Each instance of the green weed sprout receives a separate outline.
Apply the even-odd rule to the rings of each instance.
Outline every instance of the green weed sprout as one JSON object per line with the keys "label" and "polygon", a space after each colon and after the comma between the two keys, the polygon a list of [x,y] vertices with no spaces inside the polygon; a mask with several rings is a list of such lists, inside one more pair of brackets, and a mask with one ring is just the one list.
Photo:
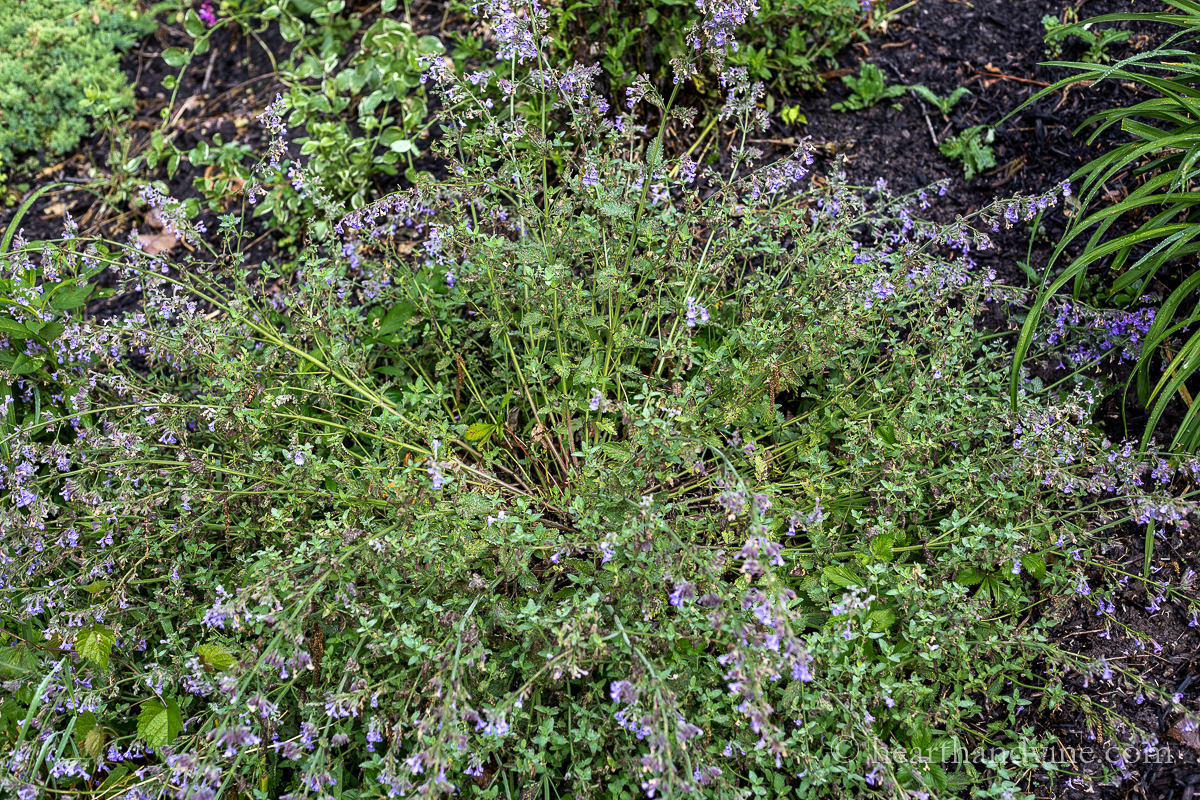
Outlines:
{"label": "green weed sprout", "polygon": [[948,117],[952,110],[963,97],[971,95],[971,92],[964,87],[958,87],[949,95],[945,97],[939,96],[924,85],[919,84],[908,87],[908,89],[933,105],[944,118]]}
{"label": "green weed sprout", "polygon": [[882,71],[874,64],[862,62],[859,76],[847,75],[842,78],[843,82],[852,89],[852,94],[844,101],[832,105],[833,110],[845,112],[869,108],[884,100],[900,96],[905,92],[907,87],[900,85],[887,85]]}
{"label": "green weed sprout", "polygon": [[973,126],[954,136],[949,137],[939,145],[939,150],[950,159],[962,162],[966,179],[970,180],[980,173],[996,165],[993,150],[990,145],[994,140],[994,130],[986,126]]}

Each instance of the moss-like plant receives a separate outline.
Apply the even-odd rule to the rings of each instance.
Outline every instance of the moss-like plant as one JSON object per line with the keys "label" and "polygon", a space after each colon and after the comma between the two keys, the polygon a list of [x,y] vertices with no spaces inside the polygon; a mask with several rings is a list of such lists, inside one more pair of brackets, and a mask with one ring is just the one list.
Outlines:
{"label": "moss-like plant", "polygon": [[23,154],[42,153],[59,156],[72,148],[91,129],[86,110],[81,105],[89,86],[107,108],[133,108],[133,93],[119,67],[117,52],[129,48],[154,27],[152,16],[139,14],[134,4],[125,0],[90,2],[83,0],[0,0],[0,178]]}

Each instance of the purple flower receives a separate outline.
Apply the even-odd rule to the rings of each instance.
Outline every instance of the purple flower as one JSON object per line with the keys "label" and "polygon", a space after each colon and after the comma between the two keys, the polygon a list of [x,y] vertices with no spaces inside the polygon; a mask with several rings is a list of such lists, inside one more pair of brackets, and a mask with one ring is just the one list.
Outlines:
{"label": "purple flower", "polygon": [[206,0],[201,5],[197,13],[200,19],[209,27],[213,27],[217,22],[217,17],[211,5]]}

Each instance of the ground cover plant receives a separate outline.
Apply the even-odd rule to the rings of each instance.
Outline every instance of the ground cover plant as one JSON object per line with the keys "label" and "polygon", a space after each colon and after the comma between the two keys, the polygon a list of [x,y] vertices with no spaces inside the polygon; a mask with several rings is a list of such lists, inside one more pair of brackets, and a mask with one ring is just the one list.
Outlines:
{"label": "ground cover plant", "polygon": [[[438,151],[450,177],[351,211],[323,192],[321,163],[296,164],[291,178],[327,226],[295,264],[246,264],[244,219],[288,145],[285,98],[261,118],[274,141],[243,206],[205,231],[157,186],[142,196],[199,256],[171,261],[125,242],[81,241],[70,219],[55,242],[6,237],[6,458],[4,635],[6,788],[30,798],[42,791],[109,796],[399,796],[452,792],[490,797],[672,795],[1020,795],[1042,738],[1025,723],[1035,705],[1066,703],[1068,671],[1102,682],[1133,680],[1114,664],[1067,655],[1045,639],[1052,618],[1028,619],[1044,593],[1091,595],[1096,552],[1123,519],[1178,519],[1194,472],[1188,459],[1141,458],[1090,428],[1097,386],[1075,372],[1051,387],[1030,378],[1014,413],[1005,394],[1009,354],[974,325],[987,302],[1019,297],[971,264],[1001,228],[1060,203],[1066,188],[1006,202],[946,227],[921,221],[939,189],[896,197],[886,185],[809,184],[807,149],[762,168],[743,140],[728,174],[706,173],[665,135],[691,116],[643,80],[624,98],[600,94],[588,69],[554,70],[541,58],[536,20],[484,7],[511,50],[504,70],[453,73],[440,58],[423,65],[446,99]],[[107,323],[79,316],[94,269],[117,270],[138,304]],[[732,68],[723,115],[749,140],[765,117],[752,76]],[[1033,343],[1039,354],[1079,342],[1071,327]],[[1013,746],[966,765],[955,750],[983,744]]]}
{"label": "ground cover plant", "polygon": [[547,56],[555,60],[598,62],[614,86],[624,89],[640,74],[646,73],[657,83],[672,79],[670,61],[695,48],[695,25],[701,21],[696,9],[707,10],[709,19],[718,14],[754,15],[754,27],[743,31],[728,57],[733,64],[746,67],[754,79],[764,81],[772,93],[780,94],[791,89],[818,87],[838,51],[851,42],[868,40],[865,28],[887,14],[886,3],[864,3],[859,0],[750,0],[740,3],[695,3],[676,0],[638,0],[634,2],[614,2],[610,0],[583,0],[548,6],[551,41]]}
{"label": "ground cover plant", "polygon": [[133,107],[132,92],[117,67],[117,52],[127,49],[154,27],[153,13],[143,14],[132,2],[108,2],[25,0],[6,0],[0,4],[0,183],[4,182],[16,166],[28,157],[52,159],[72,149],[92,128],[88,117],[114,109],[127,110]]}

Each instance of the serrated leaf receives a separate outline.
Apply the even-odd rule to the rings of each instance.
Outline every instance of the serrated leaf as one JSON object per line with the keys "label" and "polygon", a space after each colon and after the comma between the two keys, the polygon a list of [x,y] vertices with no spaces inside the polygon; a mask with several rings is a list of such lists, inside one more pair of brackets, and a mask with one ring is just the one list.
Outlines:
{"label": "serrated leaf", "polygon": [[102,580],[96,580],[84,587],[84,590],[91,594],[95,594],[107,588],[111,585],[108,581]]}
{"label": "serrated leaf", "polygon": [[50,307],[57,310],[68,310],[76,308],[84,304],[87,300],[93,288],[90,284],[72,285],[58,288],[51,297],[49,303]]}
{"label": "serrated leaf", "polygon": [[80,656],[94,663],[102,669],[107,669],[110,654],[116,639],[115,635],[109,628],[96,624],[83,630],[76,636],[75,647]]}
{"label": "serrated leaf", "polygon": [[466,434],[467,441],[477,441],[482,440],[488,437],[496,430],[496,426],[488,423],[474,423],[468,427]]}
{"label": "serrated leaf", "polygon": [[1044,560],[1039,556],[1035,554],[1026,554],[1021,556],[1021,562],[1025,570],[1035,579],[1040,580],[1046,576],[1046,565]]}
{"label": "serrated leaf", "polygon": [[854,586],[864,586],[864,581],[855,573],[848,568],[843,566],[827,566],[822,569],[822,573],[827,580],[839,586],[847,588]]}
{"label": "serrated leaf", "polygon": [[0,647],[0,676],[9,679],[27,679],[36,674],[38,663],[37,657],[26,645],[19,645],[12,647]]}
{"label": "serrated leaf", "polygon": [[138,736],[152,747],[162,747],[174,740],[183,729],[183,720],[177,701],[173,698],[168,698],[165,706],[157,699],[152,699],[145,702],[138,717],[137,730]]}
{"label": "serrated leaf", "polygon": [[93,727],[84,738],[83,743],[83,748],[87,754],[94,759],[98,759],[103,751],[106,738],[101,727]]}
{"label": "serrated leaf", "polygon": [[868,619],[873,622],[877,630],[884,631],[888,630],[897,620],[896,614],[891,609],[878,609],[868,613]]}
{"label": "serrated leaf", "polygon": [[965,586],[973,586],[982,582],[986,576],[974,568],[966,567],[959,570],[955,577],[955,582]]}
{"label": "serrated leaf", "polygon": [[601,451],[611,458],[620,462],[624,463],[632,459],[632,453],[626,448],[620,445],[610,442],[601,442],[598,446]]}
{"label": "serrated leaf", "polygon": [[872,555],[881,560],[887,562],[893,560],[894,556],[893,546],[894,542],[894,535],[890,533],[886,533],[876,536],[872,541],[870,547]]}
{"label": "serrated leaf", "polygon": [[202,644],[197,647],[197,651],[206,667],[210,667],[215,670],[220,671],[226,670],[232,667],[236,661],[233,655],[219,645],[211,644]]}

